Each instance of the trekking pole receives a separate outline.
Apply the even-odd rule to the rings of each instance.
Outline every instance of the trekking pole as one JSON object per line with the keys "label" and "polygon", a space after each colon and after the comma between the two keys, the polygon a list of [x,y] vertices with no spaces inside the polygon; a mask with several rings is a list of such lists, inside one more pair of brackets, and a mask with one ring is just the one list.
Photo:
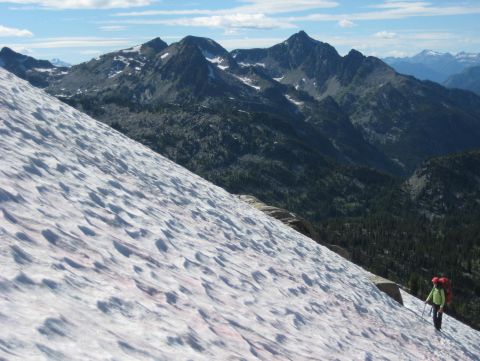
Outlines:
{"label": "trekking pole", "polygon": [[422,316],[421,317],[423,318],[426,306],[426,302],[424,305],[424,307],[422,312]]}
{"label": "trekking pole", "polygon": [[429,316],[433,315],[432,314],[433,308],[433,305],[430,309]]}

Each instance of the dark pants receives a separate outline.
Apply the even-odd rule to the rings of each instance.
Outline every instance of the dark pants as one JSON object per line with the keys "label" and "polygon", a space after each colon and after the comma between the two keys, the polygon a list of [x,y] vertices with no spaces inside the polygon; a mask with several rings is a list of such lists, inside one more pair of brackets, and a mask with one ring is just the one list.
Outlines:
{"label": "dark pants", "polygon": [[444,314],[439,312],[440,306],[440,305],[433,304],[433,323],[436,329],[439,330],[441,329],[442,321],[442,316]]}

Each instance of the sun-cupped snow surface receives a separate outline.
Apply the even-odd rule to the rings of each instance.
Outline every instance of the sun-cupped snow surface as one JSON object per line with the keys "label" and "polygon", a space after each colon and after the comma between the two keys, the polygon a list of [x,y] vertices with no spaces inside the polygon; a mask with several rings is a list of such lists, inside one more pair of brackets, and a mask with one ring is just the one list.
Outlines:
{"label": "sun-cupped snow surface", "polygon": [[478,355],[479,334],[465,325],[455,323],[456,330],[463,338],[452,337],[450,320],[446,320],[445,333],[436,333],[431,325],[410,309],[401,306],[378,290],[368,280],[368,273],[284,225],[239,201],[233,196],[146,148],[0,69],[0,359],[11,360],[475,360]]}

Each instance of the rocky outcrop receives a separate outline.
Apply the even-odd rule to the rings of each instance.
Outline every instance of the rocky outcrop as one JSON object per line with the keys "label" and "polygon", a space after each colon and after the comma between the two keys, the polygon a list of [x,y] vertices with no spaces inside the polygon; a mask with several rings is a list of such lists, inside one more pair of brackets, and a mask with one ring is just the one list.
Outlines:
{"label": "rocky outcrop", "polygon": [[[274,218],[279,220],[285,224],[319,243],[321,242],[317,233],[311,224],[306,220],[287,210],[265,204],[255,197],[250,195],[237,195],[240,199],[257,209]],[[351,261],[350,253],[345,249],[337,245],[327,244],[323,244],[334,252]]]}
{"label": "rocky outcrop", "polygon": [[[320,243],[318,236],[313,227],[309,222],[296,215],[295,214],[284,209],[267,205],[255,197],[250,195],[238,195],[238,198],[257,209],[289,226],[299,232],[311,238]],[[371,281],[382,291],[398,302],[403,305],[403,302],[399,287],[397,284],[387,279],[373,275]],[[337,245],[326,244],[324,245],[334,252],[347,259],[351,259],[349,252],[343,248]]]}
{"label": "rocky outcrop", "polygon": [[238,197],[243,201],[247,203],[255,208],[260,210],[269,216],[279,220],[283,223],[289,226],[299,232],[314,240],[318,240],[318,236],[313,227],[309,222],[294,214],[284,209],[283,209],[265,204],[255,197],[250,195],[239,195]]}
{"label": "rocky outcrop", "polygon": [[379,276],[372,276],[371,279],[372,283],[376,285],[378,289],[385,293],[396,301],[402,305],[403,305],[403,300],[400,291],[399,286],[395,283],[387,279],[383,278]]}
{"label": "rocky outcrop", "polygon": [[340,246],[332,244],[326,244],[327,247],[332,251],[338,254],[344,258],[348,260],[351,260],[351,256],[349,252],[344,248]]}

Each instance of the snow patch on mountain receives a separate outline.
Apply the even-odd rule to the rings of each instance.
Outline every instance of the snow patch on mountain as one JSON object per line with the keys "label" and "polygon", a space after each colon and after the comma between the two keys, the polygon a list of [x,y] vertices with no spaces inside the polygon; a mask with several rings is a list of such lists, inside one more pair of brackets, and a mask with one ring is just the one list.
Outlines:
{"label": "snow patch on mountain", "polygon": [[139,53],[141,50],[141,46],[143,45],[139,45],[126,49],[121,50],[122,53]]}
{"label": "snow patch on mountain", "polygon": [[221,65],[227,61],[223,58],[219,56],[216,56],[212,54],[205,50],[202,50],[202,53],[206,60],[214,64],[219,68],[222,70],[225,70],[229,68],[229,66],[227,65]]}
{"label": "snow patch on mountain", "polygon": [[290,101],[292,103],[297,106],[301,106],[305,104],[304,103],[300,101],[298,101],[294,99],[290,96],[287,94],[285,94],[286,99]]}
{"label": "snow patch on mountain", "polygon": [[437,333],[429,320],[421,320],[419,305],[412,300],[410,308],[403,307],[378,290],[369,280],[369,273],[279,222],[241,202],[235,197],[139,144],[0,69],[0,260],[0,358],[10,360],[246,360],[364,360],[368,359],[409,360],[478,360],[480,335],[469,327],[447,318],[443,333]]}
{"label": "snow patch on mountain", "polygon": [[446,54],[444,53],[443,53],[431,50],[427,50],[423,53],[426,55],[431,56],[441,56]]}
{"label": "snow patch on mountain", "polygon": [[51,73],[55,71],[55,68],[33,68],[34,71],[40,72]]}
{"label": "snow patch on mountain", "polygon": [[254,88],[255,90],[260,91],[262,87],[255,85],[253,80],[247,77],[245,77],[234,75],[234,76],[242,82],[250,87]]}
{"label": "snow patch on mountain", "polygon": [[254,63],[238,62],[238,64],[242,67],[253,67],[251,66],[255,67],[256,66],[266,68],[266,67],[265,63],[258,63],[260,62]]}

